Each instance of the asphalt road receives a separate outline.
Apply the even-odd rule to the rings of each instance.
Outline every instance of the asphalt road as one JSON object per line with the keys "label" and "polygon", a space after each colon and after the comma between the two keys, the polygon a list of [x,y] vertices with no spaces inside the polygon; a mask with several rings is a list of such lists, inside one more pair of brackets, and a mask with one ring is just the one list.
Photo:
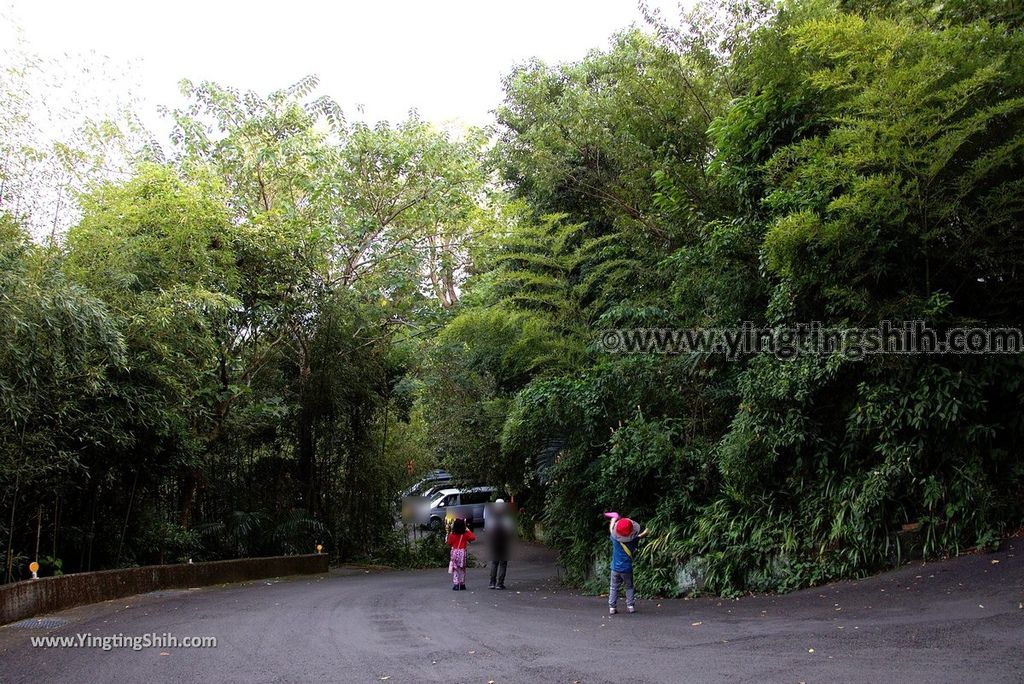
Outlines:
{"label": "asphalt road", "polygon": [[[604,598],[580,596],[558,585],[552,554],[535,547],[521,547],[519,560],[509,564],[508,591],[488,591],[485,568],[469,570],[467,592],[452,592],[444,570],[400,572],[346,568],[321,577],[303,577],[152,594],[72,610],[53,616],[67,623],[51,629],[0,627],[0,682],[308,682],[701,682],[705,681],[834,682],[1024,682],[1024,540],[1019,539],[1002,552],[909,567],[865,580],[839,583],[782,596],[749,597],[738,600],[643,600],[637,614],[608,616]],[[150,633],[217,637],[215,649],[45,649],[30,647],[30,635],[139,635]]]}

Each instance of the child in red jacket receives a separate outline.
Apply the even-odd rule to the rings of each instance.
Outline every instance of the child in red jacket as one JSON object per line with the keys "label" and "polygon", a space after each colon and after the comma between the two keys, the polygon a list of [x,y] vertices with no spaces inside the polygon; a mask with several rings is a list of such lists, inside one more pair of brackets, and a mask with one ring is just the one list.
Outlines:
{"label": "child in red jacket", "polygon": [[449,572],[452,576],[453,590],[466,590],[465,579],[466,573],[467,547],[468,543],[477,540],[473,532],[467,529],[464,519],[456,519],[453,524],[451,533],[447,536],[447,544],[451,547],[449,568]]}

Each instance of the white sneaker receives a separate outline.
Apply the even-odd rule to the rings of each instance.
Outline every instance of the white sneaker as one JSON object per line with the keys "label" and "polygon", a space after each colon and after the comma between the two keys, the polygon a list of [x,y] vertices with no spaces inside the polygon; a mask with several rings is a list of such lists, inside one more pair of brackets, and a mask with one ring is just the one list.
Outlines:
{"label": "white sneaker", "polygon": [[627,606],[627,612],[630,614],[632,614],[636,612],[635,606]]}
{"label": "white sneaker", "polygon": [[614,607],[609,607],[609,615],[613,615],[617,614],[617,609]]}

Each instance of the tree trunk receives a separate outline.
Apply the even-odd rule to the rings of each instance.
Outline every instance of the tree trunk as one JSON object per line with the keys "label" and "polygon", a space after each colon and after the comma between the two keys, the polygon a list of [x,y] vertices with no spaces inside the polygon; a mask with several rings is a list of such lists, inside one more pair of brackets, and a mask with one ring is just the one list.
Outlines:
{"label": "tree trunk", "polygon": [[300,405],[298,431],[298,479],[302,488],[303,506],[310,517],[316,517],[318,507],[315,498],[316,493],[315,478],[315,452],[314,413],[312,402],[310,383],[311,371],[305,342],[299,336],[299,387],[298,394]]}
{"label": "tree trunk", "polygon": [[60,514],[60,497],[59,493],[55,493],[54,519],[53,522],[52,557],[56,562],[57,556]]}
{"label": "tree trunk", "polygon": [[136,470],[133,480],[133,484],[129,498],[118,546],[115,563],[115,567],[119,567],[125,537],[135,495],[138,479],[138,471]]}
{"label": "tree trunk", "polygon": [[[93,477],[90,480],[90,525],[88,537],[88,545],[85,551],[84,565],[87,571],[91,569],[93,544],[95,536],[95,520],[96,504],[99,492],[99,487],[97,478]],[[79,566],[81,567],[84,563],[80,561]]]}
{"label": "tree trunk", "polygon": [[194,504],[198,487],[198,474],[194,468],[189,468],[186,472],[182,485],[179,509],[179,523],[183,530],[188,530],[190,527]]}
{"label": "tree trunk", "polygon": [[7,558],[5,582],[10,582],[12,577],[13,559],[13,540],[17,498],[20,484],[20,471],[16,476],[14,491],[12,498],[9,534],[7,548]]}
{"label": "tree trunk", "polygon": [[41,540],[43,507],[39,504],[37,515],[37,533],[33,560],[38,563],[39,559],[39,552]]}
{"label": "tree trunk", "polygon": [[[307,407],[303,406],[299,413],[298,440],[298,477],[302,488],[303,506],[311,517],[315,517],[317,508],[315,500],[316,489],[315,484],[315,440],[313,422],[311,412]],[[303,404],[307,400],[303,397]]]}

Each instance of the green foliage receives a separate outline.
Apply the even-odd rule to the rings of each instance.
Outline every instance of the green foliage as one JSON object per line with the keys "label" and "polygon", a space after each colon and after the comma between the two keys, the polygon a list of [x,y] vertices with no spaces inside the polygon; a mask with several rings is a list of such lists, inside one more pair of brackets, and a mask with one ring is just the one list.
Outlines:
{"label": "green foliage", "polygon": [[30,243],[25,233],[7,217],[0,215],[0,366],[0,474],[7,492],[55,472],[68,473],[78,470],[86,456],[106,446],[124,446],[132,440],[125,428],[128,418],[117,413],[122,398],[111,375],[124,366],[125,342],[104,305],[82,288],[68,281],[61,272],[58,255]]}
{"label": "green foliage", "polygon": [[[28,211],[33,160],[59,156],[64,169],[81,169],[100,149],[69,143],[44,152],[30,145],[24,106],[31,64],[0,74],[0,203],[0,261],[0,492],[9,576],[18,576],[40,519],[52,533],[47,571],[307,550],[323,542],[336,559],[369,559],[410,568],[444,563],[444,544],[432,536],[414,544],[394,531],[394,496],[412,473],[443,464],[461,481],[495,484],[513,493],[561,556],[569,579],[595,589],[606,580],[609,545],[603,510],[616,509],[647,525],[636,582],[645,594],[784,590],[867,573],[920,553],[930,558],[995,545],[1024,519],[1022,364],[1015,356],[823,356],[607,355],[597,337],[608,328],[773,327],[818,321],[829,327],[868,327],[884,321],[923,320],[934,326],[1020,327],[1023,311],[1024,49],[1020,8],[1012,2],[897,0],[850,2],[727,0],[693,7],[677,28],[650,14],[651,31],[631,29],[574,64],[523,63],[509,75],[493,132],[446,133],[413,116],[397,125],[349,122],[311,77],[265,96],[208,83],[181,85],[188,104],[175,112],[172,155],[147,152],[124,178],[82,183],[81,216],[62,241],[35,244],[23,226],[51,220]],[[114,145],[128,139],[115,124],[96,123],[91,137]]]}
{"label": "green foliage", "polygon": [[639,230],[656,239],[670,238],[670,231],[649,210],[655,189],[653,173],[658,168],[686,191],[686,205],[696,210],[710,198],[703,167],[711,152],[704,131],[717,110],[727,99],[724,93],[713,92],[702,65],[685,61],[659,45],[655,39],[636,30],[617,35],[607,52],[593,51],[581,62],[551,67],[536,61],[519,66],[505,79],[506,101],[497,111],[500,135],[496,164],[515,194],[528,200],[537,214],[568,213],[573,221],[584,221],[595,235],[612,229]]}
{"label": "green foliage", "polygon": [[842,16],[812,21],[793,30],[794,50],[803,56],[812,97],[833,103],[821,134],[807,136],[775,153],[763,168],[770,183],[764,204],[774,215],[764,239],[765,260],[771,271],[784,277],[798,301],[797,315],[804,315],[799,303],[822,307],[829,316],[859,318],[869,313],[912,318],[923,316],[925,304],[934,292],[963,291],[961,307],[980,320],[999,315],[984,308],[985,287],[1012,269],[1005,248],[1019,217],[1019,209],[1011,198],[1018,193],[1021,152],[1020,125],[1024,107],[1018,37],[1005,36],[999,29],[979,25],[936,32],[917,30],[910,23]]}
{"label": "green foliage", "polygon": [[[546,539],[559,548],[570,579],[597,588],[606,578],[608,544],[601,511],[615,508],[651,526],[636,581],[643,592],[660,594],[781,590],[869,572],[919,551],[930,557],[993,544],[1023,519],[1019,421],[1020,362],[1011,357],[804,356],[784,361],[766,353],[731,363],[712,357],[600,357],[591,344],[605,327],[783,326],[814,321],[841,327],[920,319],[942,325],[1020,325],[1017,235],[1021,225],[1021,46],[1003,5],[976,3],[930,8],[942,20],[930,23],[913,3],[885,3],[848,13],[826,4],[807,2],[768,7],[740,3],[698,8],[681,31],[657,25],[662,44],[635,33],[619,36],[609,51],[568,66],[526,65],[508,79],[496,155],[503,178],[539,220],[521,222],[492,244],[481,263],[488,269],[469,285],[474,306],[448,323],[463,341],[462,365],[492,380],[475,411],[501,395],[507,408],[503,424],[474,439],[492,449],[497,436],[502,465],[520,468],[526,495],[543,494]],[[532,363],[538,349],[518,346],[519,333],[538,319],[561,336],[559,362]],[[905,523],[919,523],[920,545],[900,533]]]}
{"label": "green foliage", "polygon": [[444,534],[437,532],[430,532],[417,539],[410,539],[404,531],[395,531],[384,535],[383,543],[376,547],[373,552],[357,560],[402,569],[417,569],[446,567],[450,557]]}
{"label": "green foliage", "polygon": [[[93,182],[79,200],[81,217],[58,247],[33,245],[9,213],[0,213],[0,257],[4,262],[0,295],[0,403],[5,419],[0,427],[2,503],[16,520],[4,539],[10,562],[35,541],[29,515],[41,519],[67,570],[260,554],[308,552],[320,541],[337,560],[367,554],[362,530],[390,529],[407,459],[429,466],[426,447],[411,421],[406,372],[420,336],[432,331],[443,311],[455,305],[467,266],[469,236],[498,222],[480,161],[481,133],[472,130],[457,138],[414,118],[397,125],[348,124],[330,98],[313,98],[315,77],[263,97],[210,83],[181,85],[189,104],[174,112],[173,154],[158,163],[139,162],[126,179]],[[42,510],[22,512],[26,501],[43,502]]]}
{"label": "green foliage", "polygon": [[284,512],[276,518],[261,511],[232,511],[223,520],[210,522],[198,527],[197,532],[204,540],[206,548],[215,549],[215,556],[231,557],[260,556],[277,553],[313,553],[317,544],[326,541],[327,531],[322,522],[309,517],[305,511],[296,509]]}

